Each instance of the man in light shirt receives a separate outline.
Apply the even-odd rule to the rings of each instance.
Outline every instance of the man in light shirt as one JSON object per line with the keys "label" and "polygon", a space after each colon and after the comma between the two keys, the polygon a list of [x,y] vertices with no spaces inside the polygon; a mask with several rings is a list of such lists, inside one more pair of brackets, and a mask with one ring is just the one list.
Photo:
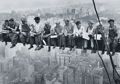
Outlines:
{"label": "man in light shirt", "polygon": [[[81,27],[81,22],[79,21],[76,22],[76,27],[74,28],[74,32],[73,33],[75,38],[75,42],[76,44],[75,45],[79,47],[81,47],[79,46],[83,45],[83,40],[82,35],[84,31],[84,27],[82,25]],[[83,47],[84,46],[82,46],[82,47]]]}
{"label": "man in light shirt", "polygon": [[70,52],[74,46],[74,40],[73,35],[74,27],[70,22],[69,20],[65,20],[65,25],[64,26],[63,33],[66,37],[67,35],[68,40],[66,41],[68,41],[68,45],[70,49]]}
{"label": "man in light shirt", "polygon": [[9,21],[9,25],[7,26],[8,28],[9,30],[10,28],[9,37],[11,41],[12,46],[9,48],[14,48],[16,46],[19,36],[20,31],[19,33],[20,29],[19,31],[19,25],[12,17]]}
{"label": "man in light shirt", "polygon": [[60,22],[56,22],[56,25],[54,29],[55,34],[59,37],[58,38],[57,40],[59,45],[59,49],[63,49],[64,50],[65,45],[64,47],[65,44],[65,37],[62,33],[63,27]]}
{"label": "man in light shirt", "polygon": [[42,37],[44,30],[42,27],[41,23],[40,22],[40,17],[36,17],[34,18],[35,22],[35,23],[31,25],[30,38],[30,48],[29,49],[33,48],[34,40],[35,38],[35,43],[37,47],[36,46],[35,50],[41,50],[39,49],[43,48],[42,39]]}

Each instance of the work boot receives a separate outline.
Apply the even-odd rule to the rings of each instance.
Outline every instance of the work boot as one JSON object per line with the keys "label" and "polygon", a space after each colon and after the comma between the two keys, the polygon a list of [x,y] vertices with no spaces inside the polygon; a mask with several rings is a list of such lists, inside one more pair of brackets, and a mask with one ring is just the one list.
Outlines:
{"label": "work boot", "polygon": [[49,45],[48,50],[49,53],[51,51],[51,47]]}
{"label": "work boot", "polygon": [[5,45],[7,45],[7,42],[5,42]]}
{"label": "work boot", "polygon": [[23,43],[23,46],[27,45],[25,44],[27,43]]}
{"label": "work boot", "polygon": [[92,53],[96,53],[96,50],[94,49],[90,52]]}
{"label": "work boot", "polygon": [[38,45],[35,49],[36,52],[40,47]]}
{"label": "work boot", "polygon": [[59,48],[60,49],[62,49],[61,45]]}
{"label": "work boot", "polygon": [[53,46],[53,49],[57,48],[55,47],[57,46]]}
{"label": "work boot", "polygon": [[63,45],[62,50],[65,50],[65,46],[64,47]]}
{"label": "work boot", "polygon": [[101,53],[103,56],[104,52],[104,51],[102,51]]}
{"label": "work boot", "polygon": [[13,44],[11,44],[13,45],[9,48],[13,48],[17,45]]}
{"label": "work boot", "polygon": [[111,54],[110,51],[107,51],[107,55],[110,55]]}
{"label": "work boot", "polygon": [[40,49],[44,48],[42,44],[40,47],[39,46],[37,50],[42,50]]}
{"label": "work boot", "polygon": [[112,52],[112,56],[116,55],[115,54],[115,52]]}
{"label": "work boot", "polygon": [[33,48],[32,44],[28,49],[29,49],[29,50]]}
{"label": "work boot", "polygon": [[72,51],[72,47],[70,47],[70,51]]}

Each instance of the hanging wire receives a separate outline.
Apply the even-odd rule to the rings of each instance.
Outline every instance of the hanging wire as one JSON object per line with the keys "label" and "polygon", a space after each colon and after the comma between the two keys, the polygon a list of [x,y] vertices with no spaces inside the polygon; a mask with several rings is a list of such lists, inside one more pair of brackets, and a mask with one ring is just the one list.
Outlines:
{"label": "hanging wire", "polygon": [[[110,59],[113,70],[113,74],[113,78],[116,84],[117,84],[117,81],[115,80],[117,80],[114,76],[115,76],[115,72],[116,73],[120,80],[120,76],[116,69],[113,61],[112,56],[113,55],[109,54]],[[94,8],[98,19],[100,26],[101,24],[100,20],[96,7],[95,2],[96,1],[92,0],[93,2]],[[106,68],[106,70],[108,69],[104,66],[104,62],[100,54],[99,55],[99,51],[98,54],[102,61],[104,68]],[[96,34],[96,38],[97,50],[99,49],[99,48],[97,40],[97,36]],[[110,77],[108,77],[109,79],[110,84],[111,84]],[[107,71],[106,73],[109,75]],[[105,37],[104,40],[106,41]],[[108,50],[108,47],[107,48]]]}
{"label": "hanging wire", "polygon": [[[106,67],[103,59],[98,50],[99,48],[97,40],[97,32],[96,35],[96,42],[95,40],[96,43],[98,56],[99,56],[101,60],[107,74],[109,81],[110,84],[112,84],[111,81],[108,71]],[[100,19],[98,14],[97,9],[95,3],[95,2],[96,1],[92,0],[94,7],[97,17],[99,24],[101,25]]]}

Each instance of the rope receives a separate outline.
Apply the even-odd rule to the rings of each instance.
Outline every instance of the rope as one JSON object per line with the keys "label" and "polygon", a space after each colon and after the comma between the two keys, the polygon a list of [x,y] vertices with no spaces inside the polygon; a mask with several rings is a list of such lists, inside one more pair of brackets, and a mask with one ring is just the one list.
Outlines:
{"label": "rope", "polygon": [[[97,51],[98,55],[100,58],[104,67],[108,77],[109,81],[110,84],[112,84],[110,78],[108,71],[105,65],[104,60],[103,60],[101,55],[100,54],[98,50],[99,48],[97,40],[97,32],[96,35],[96,42],[95,40],[97,47]],[[98,14],[97,9],[95,3],[95,2],[96,1],[92,0],[94,7],[97,17],[99,24],[101,25],[100,19]]]}
{"label": "rope", "polygon": [[[112,56],[113,55],[109,54],[110,59],[113,70],[113,78],[116,84],[117,84],[117,82],[114,76],[115,76],[114,73],[115,75],[115,71],[118,76],[120,80],[120,76],[116,69],[113,61]],[[94,8],[98,19],[100,26],[101,24],[100,19],[98,14],[97,11],[96,7],[95,2],[96,1],[92,0],[93,2]],[[100,54],[99,55],[99,51],[98,54],[102,61],[104,68],[107,70],[104,64],[104,62]],[[98,51],[99,48],[98,43],[96,39],[97,49]],[[110,77],[108,77],[109,79],[110,84],[111,84],[110,79]],[[106,40],[105,37],[104,40]],[[108,72],[107,73],[109,76]],[[97,37],[96,38],[97,40]],[[108,48],[108,47],[107,46],[107,48]]]}

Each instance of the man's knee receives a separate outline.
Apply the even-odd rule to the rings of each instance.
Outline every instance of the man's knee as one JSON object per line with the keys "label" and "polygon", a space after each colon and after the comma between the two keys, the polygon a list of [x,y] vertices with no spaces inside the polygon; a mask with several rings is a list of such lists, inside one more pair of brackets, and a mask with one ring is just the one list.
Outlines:
{"label": "man's knee", "polygon": [[17,34],[13,34],[13,38],[16,39],[17,39],[19,35]]}
{"label": "man's knee", "polygon": [[18,35],[20,36],[20,39],[22,39],[26,37],[22,34]]}

